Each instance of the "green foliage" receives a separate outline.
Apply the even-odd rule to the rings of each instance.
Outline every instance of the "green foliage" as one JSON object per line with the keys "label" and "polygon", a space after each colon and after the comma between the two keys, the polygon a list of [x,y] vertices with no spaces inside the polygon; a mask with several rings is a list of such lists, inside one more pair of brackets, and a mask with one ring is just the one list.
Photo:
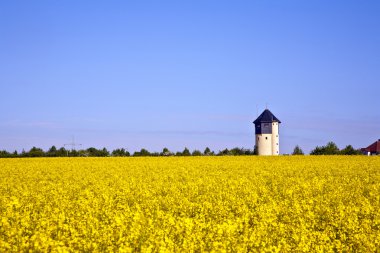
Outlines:
{"label": "green foliage", "polygon": [[219,156],[230,155],[230,151],[226,148],[226,149],[219,151],[217,155]]}
{"label": "green foliage", "polygon": [[54,146],[53,146],[46,152],[46,156],[51,157],[56,157],[57,155],[57,148]]}
{"label": "green foliage", "polygon": [[11,157],[11,154],[5,150],[0,150],[0,158],[7,158]]}
{"label": "green foliage", "polygon": [[[91,147],[86,150],[86,156],[95,157],[105,157],[110,155],[108,150],[105,148],[104,148],[101,150],[99,150],[93,147]],[[73,154],[72,156],[79,156],[79,153],[75,152],[69,152]]]}
{"label": "green foliage", "polygon": [[[93,147],[83,150],[68,150],[63,147],[57,149],[57,146],[52,146],[45,152],[40,148],[34,147],[27,152],[23,149],[21,153],[15,152],[11,153],[5,150],[0,150],[0,158],[25,157],[82,157],[86,156],[91,157],[105,157],[109,156],[118,157],[126,157],[131,155],[125,148],[117,148],[110,153],[106,148],[98,149]],[[207,146],[203,152],[196,149],[191,153],[187,147],[182,152],[173,153],[165,147],[161,152],[150,152],[146,149],[143,148],[139,151],[134,152],[132,156],[207,156],[212,156],[216,154]],[[361,151],[353,148],[352,145],[347,145],[344,149],[340,150],[334,142],[329,142],[324,146],[318,146],[310,152],[311,155],[362,155]],[[230,150],[227,148],[219,151],[216,155],[221,156],[234,156],[253,155],[257,155],[257,146],[253,150],[236,147]],[[302,149],[297,145],[294,149],[292,155],[303,155],[304,153]]]}
{"label": "green foliage", "polygon": [[134,152],[133,156],[142,157],[146,156],[150,156],[151,154],[149,151],[143,148],[138,152]]}
{"label": "green foliage", "polygon": [[207,156],[214,155],[214,152],[209,149],[211,148],[207,147],[206,147],[203,153],[203,155]]}
{"label": "green foliage", "polygon": [[253,155],[258,155],[258,147],[256,145],[254,146]]}
{"label": "green foliage", "polygon": [[221,156],[228,155],[235,156],[250,155],[254,155],[254,151],[253,150],[241,148],[236,147],[228,151],[228,149],[227,148],[221,151],[216,155]]}
{"label": "green foliage", "polygon": [[317,146],[314,150],[312,150],[310,154],[313,155],[337,155],[340,153],[339,149],[335,143],[330,141],[331,142],[328,142],[326,146],[320,146],[322,147]]}
{"label": "green foliage", "polygon": [[328,155],[338,155],[340,151],[339,150],[339,149],[335,143],[333,142],[329,142],[325,147],[325,153]]}
{"label": "green foliage", "polygon": [[185,147],[185,148],[182,153],[182,156],[190,156],[191,154],[188,148]]}
{"label": "green foliage", "polygon": [[202,152],[198,150],[195,150],[192,152],[192,156],[202,156]]}
{"label": "green foliage", "polygon": [[319,147],[320,146],[318,146],[310,152],[310,155],[360,155],[361,153],[359,150],[355,150],[351,145],[346,146],[343,150],[340,150],[334,142],[328,142],[327,145]]}
{"label": "green foliage", "polygon": [[57,150],[56,155],[58,157],[62,157],[67,156],[67,152],[68,153],[66,149],[63,147],[61,147],[61,148]]}
{"label": "green foliage", "polygon": [[304,155],[304,153],[302,149],[297,145],[296,145],[293,151],[292,155]]}
{"label": "green foliage", "polygon": [[44,151],[41,148],[33,147],[32,148],[28,153],[27,156],[30,157],[41,157],[45,156],[45,155]]}
{"label": "green foliage", "polygon": [[238,155],[244,155],[245,151],[244,153],[244,149],[240,148],[236,148],[238,147],[231,149],[229,153],[231,153],[229,154],[234,156]]}
{"label": "green foliage", "polygon": [[359,150],[354,149],[351,145],[347,145],[345,148],[340,151],[340,154],[345,155],[362,155],[362,152]]}
{"label": "green foliage", "polygon": [[129,156],[130,156],[130,153],[123,148],[120,149],[120,148],[113,150],[111,154],[112,154],[112,156],[122,157]]}
{"label": "green foliage", "polygon": [[174,154],[172,153],[171,153],[169,149],[165,147],[166,148],[163,148],[162,152],[159,154],[162,156],[171,156]]}

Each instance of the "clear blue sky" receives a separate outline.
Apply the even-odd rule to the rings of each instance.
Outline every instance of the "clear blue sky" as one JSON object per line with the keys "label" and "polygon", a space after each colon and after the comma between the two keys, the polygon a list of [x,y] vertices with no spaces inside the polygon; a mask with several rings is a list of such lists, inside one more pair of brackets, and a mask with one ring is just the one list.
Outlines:
{"label": "clear blue sky", "polygon": [[303,1],[216,1],[1,1],[0,7],[0,149],[13,150],[30,149],[33,145],[46,149],[53,145],[60,147],[74,136],[84,147],[126,148],[130,151],[146,148],[152,151],[160,151],[165,146],[174,151],[181,150],[185,147],[202,150],[207,146],[214,150],[236,147],[254,148],[254,128],[252,122],[266,106],[283,122],[280,129],[281,153],[289,153],[297,143],[307,152],[316,146],[333,140],[341,148],[350,143],[357,148],[369,145],[380,137],[380,1],[323,1],[319,0]]}

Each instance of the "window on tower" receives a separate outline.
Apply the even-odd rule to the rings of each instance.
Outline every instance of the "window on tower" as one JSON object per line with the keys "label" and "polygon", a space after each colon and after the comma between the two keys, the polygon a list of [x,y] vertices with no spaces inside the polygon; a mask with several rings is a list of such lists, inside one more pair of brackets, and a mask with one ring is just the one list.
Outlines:
{"label": "window on tower", "polygon": [[265,137],[266,141],[268,138],[269,137]]}

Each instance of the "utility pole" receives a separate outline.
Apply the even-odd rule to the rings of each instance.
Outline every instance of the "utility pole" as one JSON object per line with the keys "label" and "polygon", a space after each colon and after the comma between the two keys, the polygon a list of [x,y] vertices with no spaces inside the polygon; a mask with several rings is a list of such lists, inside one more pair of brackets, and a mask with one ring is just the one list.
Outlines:
{"label": "utility pole", "polygon": [[[69,146],[71,146],[71,151],[74,151],[76,146],[80,146],[78,147],[82,146],[82,144],[76,143],[75,140],[74,136],[72,136],[72,142],[70,143],[64,144],[64,147]],[[69,150],[67,150],[67,156],[69,156]]]}

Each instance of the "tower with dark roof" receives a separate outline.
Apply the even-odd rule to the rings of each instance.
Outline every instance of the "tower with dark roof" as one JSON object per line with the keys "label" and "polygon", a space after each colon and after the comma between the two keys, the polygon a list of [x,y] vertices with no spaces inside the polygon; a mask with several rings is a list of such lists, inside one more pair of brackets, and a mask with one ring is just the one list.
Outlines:
{"label": "tower with dark roof", "polygon": [[267,109],[253,122],[255,125],[255,138],[256,138],[255,142],[258,155],[279,155],[279,124],[282,122],[276,117]]}

